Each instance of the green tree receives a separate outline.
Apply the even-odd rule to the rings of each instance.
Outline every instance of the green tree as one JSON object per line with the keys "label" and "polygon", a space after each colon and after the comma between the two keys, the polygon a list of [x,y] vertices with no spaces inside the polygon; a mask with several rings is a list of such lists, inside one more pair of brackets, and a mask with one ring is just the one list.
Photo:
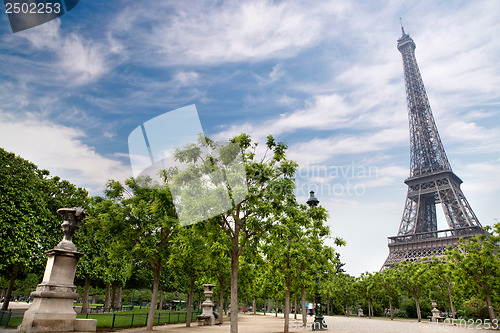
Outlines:
{"label": "green tree", "polygon": [[447,262],[442,259],[433,258],[432,264],[430,268],[430,272],[431,280],[435,287],[438,292],[441,293],[445,292],[450,306],[450,312],[455,319],[455,309],[453,300],[453,296],[455,283],[455,276],[456,269],[452,260]]}
{"label": "green tree", "polygon": [[426,292],[429,286],[428,282],[430,278],[429,273],[429,263],[421,261],[407,261],[396,265],[395,264],[396,275],[399,282],[397,286],[402,293],[413,298],[414,299],[417,312],[418,321],[421,322],[422,318],[421,312],[420,301],[421,296]]}
{"label": "green tree", "polygon": [[349,317],[351,310],[351,306],[354,303],[356,294],[355,285],[356,280],[355,277],[349,275],[344,273],[338,273],[332,277],[333,283],[334,295],[338,298],[345,308],[344,314]]}
{"label": "green tree", "polygon": [[116,181],[109,181],[105,192],[108,197],[114,199],[122,208],[98,215],[104,222],[108,231],[115,236],[115,240],[112,244],[116,252],[125,251],[129,252],[133,257],[147,262],[151,265],[154,275],[152,289],[152,296],[147,325],[147,330],[153,330],[154,317],[158,296],[161,268],[165,263],[174,233],[179,226],[175,209],[170,192],[167,188],[162,187],[148,186],[148,179],[138,179],[131,178],[125,181],[126,187]]}
{"label": "green tree", "polygon": [[[166,171],[164,176],[169,186],[173,184],[188,192],[191,199],[182,203],[185,212],[195,215],[205,208],[200,206],[200,201],[192,199],[203,197],[210,199],[211,187],[215,183],[228,193],[231,200],[231,208],[220,215],[219,226],[224,232],[230,243],[229,255],[231,259],[231,333],[238,333],[238,275],[239,259],[248,241],[262,233],[266,225],[272,223],[271,215],[277,210],[282,209],[283,199],[291,194],[294,186],[293,179],[297,164],[286,159],[285,152],[287,148],[286,144],[276,142],[273,137],[268,136],[266,144],[267,149],[263,157],[258,158],[256,152],[257,144],[252,142],[248,135],[244,134],[236,137],[226,144],[220,146],[208,139],[203,138],[198,145],[192,145],[176,151],[175,158],[178,162],[183,163],[188,166],[187,170],[177,173],[176,177],[172,177],[172,170]],[[244,186],[231,186],[233,178],[238,176],[229,165],[241,164],[234,169],[239,170],[243,169],[246,176]],[[209,147],[213,153],[205,157],[201,153]],[[235,200],[242,195],[243,190],[249,194],[241,201]],[[218,197],[214,196],[212,200],[213,205],[217,204]],[[239,153],[243,156],[241,162],[235,158]],[[192,187],[192,182],[196,182],[202,186]],[[223,170],[214,173],[214,170]]]}
{"label": "green tree", "polygon": [[259,275],[263,262],[262,254],[257,250],[255,246],[247,246],[243,252],[242,256],[240,258],[238,288],[238,292],[239,298],[245,300],[244,305],[246,306],[251,302],[252,311],[255,315],[257,306],[257,297],[259,296],[260,288],[256,285],[256,281]]}
{"label": "green tree", "polygon": [[280,282],[279,285],[284,286],[284,320],[284,332],[288,333],[289,329],[290,297],[295,270],[294,259],[302,255],[300,248],[300,243],[307,221],[307,214],[305,208],[301,210],[297,204],[294,197],[290,197],[283,214],[275,218],[275,222],[268,229],[268,233],[264,239],[263,251],[267,261],[270,270]]}
{"label": "green tree", "polygon": [[206,221],[204,233],[207,239],[208,252],[209,256],[208,261],[209,265],[208,274],[216,277],[218,284],[217,294],[219,298],[218,303],[219,318],[222,322],[223,316],[225,292],[230,285],[231,267],[231,261],[229,255],[230,244],[226,235],[221,229],[216,219],[220,218],[220,216]]}
{"label": "green tree", "polygon": [[188,293],[187,308],[186,327],[190,327],[193,304],[193,296],[196,279],[208,269],[209,264],[209,260],[206,256],[208,249],[205,236],[203,238],[205,223],[199,223],[179,229],[175,237],[172,242],[171,252],[169,258],[169,266],[174,270],[182,272],[184,284]]}
{"label": "green tree", "polygon": [[389,308],[391,320],[395,319],[394,318],[394,313],[393,302],[398,299],[398,294],[396,286],[397,282],[396,270],[392,268],[388,268],[380,273],[376,273],[378,284],[379,288],[384,292],[388,300],[389,304]]}
{"label": "green tree", "polygon": [[84,298],[83,307],[85,307],[85,301],[88,300],[88,293],[90,286],[90,281],[93,280],[104,284],[106,289],[104,307],[107,308],[114,307],[120,302],[116,300],[117,293],[117,289],[120,290],[131,275],[132,269],[132,258],[128,243],[124,242],[120,242],[112,228],[114,226],[123,223],[121,220],[125,217],[125,209],[117,199],[106,196],[105,198],[97,197],[92,198],[89,208],[89,215],[82,225],[82,233],[79,234],[78,243],[79,248],[84,252],[84,256],[79,260],[79,270],[77,270],[77,276],[85,281]]}
{"label": "green tree", "polygon": [[50,178],[48,170],[39,170],[35,164],[0,148],[0,249],[0,272],[9,277],[9,284],[2,310],[7,310],[16,277],[20,274],[25,275],[35,270],[39,272],[43,270],[46,259],[43,253],[55,246],[62,237],[60,226],[62,218],[56,213],[57,209],[66,206],[85,206],[87,192],[58,177]]}
{"label": "green tree", "polygon": [[500,250],[500,223],[497,223],[493,229],[485,228],[491,231],[491,234],[476,235],[475,237],[460,241],[459,249],[449,249],[447,253],[447,258],[456,269],[455,271],[463,285],[471,291],[481,291],[487,306],[489,315],[491,320],[496,319],[493,298],[495,291],[500,288],[500,260],[499,256]]}
{"label": "green tree", "polygon": [[370,319],[373,315],[373,300],[376,295],[378,288],[376,281],[374,277],[371,273],[366,272],[361,274],[357,281],[356,285],[358,292],[368,303],[368,315]]}

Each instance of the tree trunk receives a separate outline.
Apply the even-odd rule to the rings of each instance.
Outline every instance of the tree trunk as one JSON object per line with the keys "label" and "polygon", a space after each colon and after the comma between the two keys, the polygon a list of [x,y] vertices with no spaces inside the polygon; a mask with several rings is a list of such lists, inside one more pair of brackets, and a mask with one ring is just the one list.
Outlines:
{"label": "tree trunk", "polygon": [[122,286],[118,286],[120,287],[117,287],[117,293],[115,306],[116,308],[120,308],[121,307],[122,295]]}
{"label": "tree trunk", "polygon": [[271,304],[271,299],[268,299],[268,304],[267,309],[270,314],[272,309]]}
{"label": "tree trunk", "polygon": [[14,287],[14,283],[18,273],[18,269],[14,269],[10,276],[9,285],[5,296],[5,300],[3,304],[2,309],[3,311],[7,311],[9,305],[12,292]]}
{"label": "tree trunk", "polygon": [[414,296],[413,297],[416,303],[417,314],[418,318],[418,322],[421,322],[421,311],[419,303],[419,301],[418,297]]}
{"label": "tree trunk", "polygon": [[455,312],[453,302],[452,296],[452,292],[449,286],[448,287],[448,293],[450,304],[450,308],[453,320],[454,318],[455,320]]}
{"label": "tree trunk", "polygon": [[491,297],[491,292],[489,289],[485,288],[484,287],[486,294],[486,301],[488,309],[489,316],[491,321],[494,321],[496,318],[495,312],[492,304]]}
{"label": "tree trunk", "polygon": [[82,313],[88,313],[89,304],[89,298],[90,284],[91,280],[89,275],[85,276],[85,282],[83,298],[82,305]]}
{"label": "tree trunk", "polygon": [[287,279],[285,285],[286,289],[285,290],[285,296],[284,313],[284,317],[285,321],[284,322],[284,333],[289,333],[289,322],[290,302],[290,281],[291,280]]}
{"label": "tree trunk", "polygon": [[349,305],[346,304],[346,316],[350,316],[350,309]]}
{"label": "tree trunk", "polygon": [[371,319],[372,315],[372,310],[371,299],[368,299],[368,307],[369,319]]}
{"label": "tree trunk", "polygon": [[195,279],[193,278],[195,277],[191,278],[188,296],[187,305],[186,325],[186,327],[190,327],[192,312],[193,295],[194,289]]}
{"label": "tree trunk", "polygon": [[330,315],[331,309],[331,300],[329,295],[327,298],[327,315]]}
{"label": "tree trunk", "polygon": [[391,320],[395,319],[394,318],[394,312],[392,304],[392,300],[393,299],[389,298],[390,314]]}
{"label": "tree trunk", "polygon": [[147,325],[146,329],[149,330],[153,330],[154,320],[155,313],[158,296],[159,283],[160,277],[161,267],[161,263],[154,263],[156,264],[152,264],[154,271],[154,279],[153,283],[152,294],[151,303],[148,316]]}
{"label": "tree trunk", "polygon": [[304,326],[304,328],[307,322],[307,315],[306,302],[305,285],[303,285],[301,289],[301,307],[302,319]]}
{"label": "tree trunk", "polygon": [[238,288],[238,268],[239,264],[238,247],[238,239],[236,238],[233,243],[231,254],[231,296],[230,319],[230,333],[238,333],[238,291],[237,286]]}
{"label": "tree trunk", "polygon": [[275,317],[277,317],[278,313],[278,305],[277,307],[278,303],[276,299],[275,300]]}
{"label": "tree trunk", "polygon": [[296,321],[297,317],[297,297],[298,296],[294,295],[294,318]]}
{"label": "tree trunk", "polygon": [[253,309],[253,313],[255,316],[256,312],[256,300],[254,297],[252,304]]}
{"label": "tree trunk", "polygon": [[116,306],[116,286],[114,283],[112,286],[111,306],[113,308],[117,307]]}
{"label": "tree trunk", "polygon": [[104,307],[105,311],[109,311],[110,305],[110,299],[111,297],[110,292],[110,288],[111,288],[109,283],[106,283],[106,287],[105,302]]}
{"label": "tree trunk", "polygon": [[162,310],[163,308],[163,303],[164,295],[161,285],[159,288],[159,295],[160,293],[159,300],[159,310]]}
{"label": "tree trunk", "polygon": [[223,279],[219,279],[220,288],[219,297],[219,303],[218,308],[219,313],[218,315],[220,320],[222,321],[224,308],[224,279],[222,278]]}

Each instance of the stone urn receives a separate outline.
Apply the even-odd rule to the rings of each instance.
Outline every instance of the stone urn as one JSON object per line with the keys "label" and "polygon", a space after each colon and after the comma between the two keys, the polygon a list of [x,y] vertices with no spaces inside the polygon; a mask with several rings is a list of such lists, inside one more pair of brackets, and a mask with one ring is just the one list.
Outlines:
{"label": "stone urn", "polygon": [[358,313],[358,317],[362,317],[364,316],[362,306],[361,308],[361,303],[359,303]]}
{"label": "stone urn", "polygon": [[206,300],[201,304],[202,308],[202,314],[197,317],[199,326],[205,326],[203,325],[211,326],[215,324],[215,318],[213,314],[213,309],[214,303],[211,299],[215,286],[214,284],[204,284],[204,293]]}
{"label": "stone urn", "polygon": [[431,304],[433,308],[431,311],[432,313],[432,319],[430,319],[434,322],[437,322],[440,317],[440,312],[437,308],[437,301],[435,300],[431,300]]}

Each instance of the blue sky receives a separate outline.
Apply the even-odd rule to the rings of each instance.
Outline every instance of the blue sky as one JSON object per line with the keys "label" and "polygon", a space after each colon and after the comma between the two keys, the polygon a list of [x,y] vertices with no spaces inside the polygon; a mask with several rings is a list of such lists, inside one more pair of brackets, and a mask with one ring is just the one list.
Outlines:
{"label": "blue sky", "polygon": [[82,0],[72,11],[58,19],[23,32],[12,34],[5,14],[0,19],[0,147],[7,149],[96,194],[101,192],[107,179],[127,179],[132,173],[128,156],[127,138],[131,131],[144,122],[165,112],[192,104],[196,105],[206,135],[221,141],[245,131],[261,143],[269,133],[289,144],[289,156],[300,164],[297,180],[297,198],[305,203],[309,190],[314,190],[322,205],[329,210],[333,235],[343,237],[348,245],[340,250],[348,272],[357,275],[364,271],[378,271],[388,254],[387,236],[397,235],[407,189],[403,181],[409,174],[409,145],[407,112],[401,58],[395,43],[401,35],[399,17],[403,18],[405,29],[417,44],[416,55],[441,137],[453,169],[464,182],[462,189],[482,224],[491,226],[500,215],[500,129],[500,2],[496,1],[179,1],[108,1]]}

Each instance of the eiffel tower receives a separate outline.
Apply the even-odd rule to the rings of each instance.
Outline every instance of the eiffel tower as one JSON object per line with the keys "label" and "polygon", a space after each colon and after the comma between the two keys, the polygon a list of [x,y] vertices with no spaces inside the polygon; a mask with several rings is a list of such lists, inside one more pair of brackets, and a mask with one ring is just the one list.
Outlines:
{"label": "eiffel tower", "polygon": [[[485,232],[460,188],[462,181],[452,170],[439,135],[418,66],[415,56],[416,45],[402,27],[402,36],[398,41],[397,49],[402,53],[409,119],[410,137],[410,177],[404,181],[408,186],[408,190],[403,215],[397,236],[388,237],[389,254],[382,269],[389,267],[399,262],[412,261],[431,256],[442,257],[447,246],[457,247],[459,237],[468,238]],[[443,230],[437,230],[436,204],[441,204],[449,229]]]}

